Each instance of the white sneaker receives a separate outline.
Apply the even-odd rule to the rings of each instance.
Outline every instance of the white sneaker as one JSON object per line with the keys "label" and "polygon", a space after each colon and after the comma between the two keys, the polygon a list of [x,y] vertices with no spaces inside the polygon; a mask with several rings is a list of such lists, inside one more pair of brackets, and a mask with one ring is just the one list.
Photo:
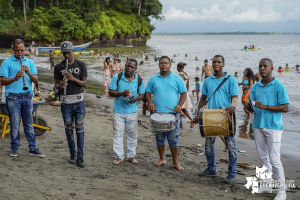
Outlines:
{"label": "white sneaker", "polygon": [[286,192],[284,191],[278,191],[276,197],[275,196],[274,200],[286,200],[287,198]]}

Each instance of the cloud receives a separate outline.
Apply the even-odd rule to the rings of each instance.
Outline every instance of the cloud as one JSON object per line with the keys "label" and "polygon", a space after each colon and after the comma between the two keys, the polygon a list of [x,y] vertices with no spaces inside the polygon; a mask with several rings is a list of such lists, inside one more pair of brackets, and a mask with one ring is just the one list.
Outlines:
{"label": "cloud", "polygon": [[300,6],[297,7],[293,9],[295,10],[292,11],[287,13],[287,19],[290,20],[300,20]]}
{"label": "cloud", "polygon": [[281,21],[281,14],[273,10],[271,12],[262,14],[258,10],[254,9],[249,9],[249,10],[239,13],[230,15],[229,17],[225,17],[223,20],[223,21],[228,22],[254,22],[261,23],[272,22],[276,22]]}
{"label": "cloud", "polygon": [[193,12],[184,12],[181,10],[176,9],[175,7],[170,7],[172,8],[168,9],[167,13],[164,13],[165,18],[168,20],[179,20],[177,19],[184,20],[194,20],[199,18],[199,12],[198,14],[197,9],[192,9],[191,11]]}
{"label": "cloud", "polygon": [[223,13],[220,9],[218,4],[214,4],[210,9],[203,8],[201,12],[202,13],[198,15],[201,16],[198,18],[203,20],[208,19],[213,20],[217,19],[221,19],[223,15]]}
{"label": "cloud", "polygon": [[198,20],[205,21],[203,20],[218,21],[232,23],[249,23],[251,22],[260,23],[277,22],[289,20],[300,20],[300,5],[289,12],[282,14],[274,9],[274,4],[270,3],[271,0],[269,2],[253,5],[246,5],[241,3],[237,0],[234,0],[224,5],[219,3],[216,3],[210,6],[205,7],[201,9],[193,8],[188,11],[184,11],[173,6],[167,10],[164,14],[167,20]]}

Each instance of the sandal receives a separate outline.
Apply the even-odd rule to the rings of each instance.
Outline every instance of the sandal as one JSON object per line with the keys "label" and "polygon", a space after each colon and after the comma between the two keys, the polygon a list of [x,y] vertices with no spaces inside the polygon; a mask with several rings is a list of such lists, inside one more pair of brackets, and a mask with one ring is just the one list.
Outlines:
{"label": "sandal", "polygon": [[119,164],[122,162],[123,162],[123,160],[119,158],[118,158],[112,162],[114,165],[118,165]]}
{"label": "sandal", "polygon": [[134,164],[138,164],[138,161],[133,157],[129,159],[128,160],[128,161],[133,163]]}
{"label": "sandal", "polygon": [[60,105],[60,101],[54,101],[50,103],[52,104],[51,105],[55,106],[59,106]]}

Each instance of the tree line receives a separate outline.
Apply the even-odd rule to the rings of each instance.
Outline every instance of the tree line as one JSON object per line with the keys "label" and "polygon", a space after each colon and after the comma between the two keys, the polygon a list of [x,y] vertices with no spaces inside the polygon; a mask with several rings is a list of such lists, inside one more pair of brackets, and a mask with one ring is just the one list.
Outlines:
{"label": "tree line", "polygon": [[124,34],[138,34],[150,35],[154,28],[150,23],[150,19],[163,20],[162,11],[162,5],[159,0],[42,0],[0,0],[0,33],[3,33],[23,35],[32,39],[39,40],[54,41],[72,38],[73,39],[80,39],[85,38],[90,39],[103,34],[109,38]]}

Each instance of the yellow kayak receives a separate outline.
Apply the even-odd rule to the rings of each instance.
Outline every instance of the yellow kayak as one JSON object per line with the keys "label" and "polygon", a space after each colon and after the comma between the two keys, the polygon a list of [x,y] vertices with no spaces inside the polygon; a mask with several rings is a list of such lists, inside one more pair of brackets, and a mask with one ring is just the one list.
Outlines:
{"label": "yellow kayak", "polygon": [[251,49],[247,48],[249,49],[240,49],[243,51],[251,51],[260,50],[260,48],[253,48],[255,49],[249,48]]}
{"label": "yellow kayak", "polygon": [[285,69],[285,71],[289,71],[289,69]]}
{"label": "yellow kayak", "polygon": [[6,52],[7,55],[12,55],[12,53],[10,52]]}

